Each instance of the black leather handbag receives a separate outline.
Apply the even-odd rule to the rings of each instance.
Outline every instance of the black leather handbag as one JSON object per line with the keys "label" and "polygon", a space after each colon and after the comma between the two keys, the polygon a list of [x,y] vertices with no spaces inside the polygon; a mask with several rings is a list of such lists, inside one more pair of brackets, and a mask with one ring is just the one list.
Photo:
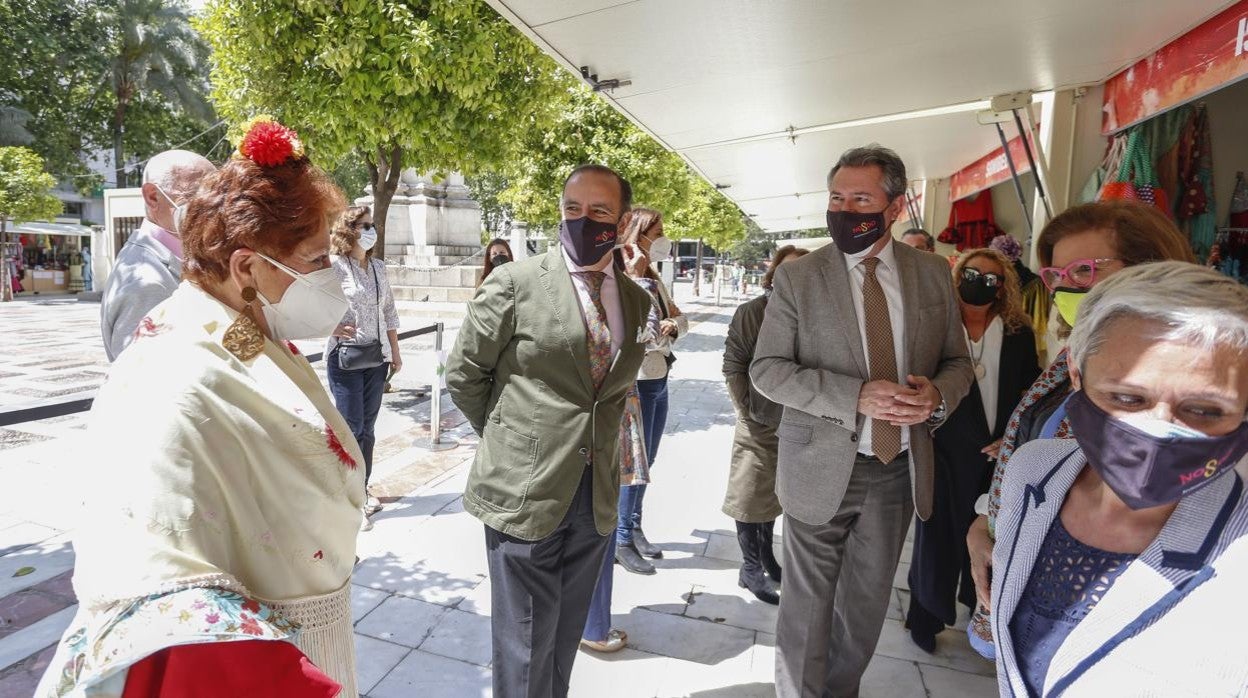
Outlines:
{"label": "black leather handbag", "polygon": [[[359,344],[340,343],[338,349],[338,357],[339,367],[345,371],[359,371],[377,367],[385,363],[382,345],[380,339],[382,335],[381,327],[380,286],[376,270],[370,260],[370,266],[374,276],[377,293],[378,341]],[[352,276],[357,277],[353,267]],[[354,267],[354,260],[348,263]],[[358,277],[356,281],[358,287]]]}

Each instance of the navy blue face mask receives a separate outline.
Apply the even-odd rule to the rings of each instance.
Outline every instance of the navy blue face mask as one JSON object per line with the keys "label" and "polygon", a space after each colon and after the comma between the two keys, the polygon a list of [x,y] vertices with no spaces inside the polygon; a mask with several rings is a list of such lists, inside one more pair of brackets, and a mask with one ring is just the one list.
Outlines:
{"label": "navy blue face mask", "polygon": [[1169,504],[1200,489],[1229,472],[1248,451],[1248,423],[1243,423],[1235,430],[1223,436],[1210,437],[1173,423],[1149,420],[1134,424],[1113,417],[1092,402],[1082,390],[1071,394],[1066,404],[1067,414],[1074,437],[1090,464],[1108,485],[1127,505],[1136,510]]}
{"label": "navy blue face mask", "polygon": [[617,227],[615,223],[597,221],[586,216],[580,218],[562,221],[560,225],[559,239],[574,265],[581,267],[591,267],[598,263],[613,250],[617,236]]}

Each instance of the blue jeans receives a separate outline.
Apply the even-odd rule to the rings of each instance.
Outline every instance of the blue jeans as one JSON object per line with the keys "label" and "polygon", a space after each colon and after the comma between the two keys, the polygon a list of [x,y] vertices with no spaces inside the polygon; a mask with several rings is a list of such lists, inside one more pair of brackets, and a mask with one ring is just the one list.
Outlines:
{"label": "blue jeans", "polygon": [[374,368],[347,371],[340,368],[338,358],[338,347],[327,356],[327,372],[329,385],[337,407],[347,423],[363,454],[365,461],[366,485],[371,472],[375,439],[374,427],[381,407],[384,388],[390,365],[387,361]]}
{"label": "blue jeans", "polygon": [[[653,468],[666,422],[668,410],[668,377],[636,381],[641,407],[643,432],[646,444],[648,464]],[[644,496],[647,488],[646,484],[621,487],[619,499],[616,541],[617,545],[631,545],[633,529],[641,526]]]}
{"label": "blue jeans", "polygon": [[608,545],[591,600],[582,636],[585,640],[601,642],[606,640],[611,626],[611,607],[613,588],[613,571],[616,545],[613,539]]}

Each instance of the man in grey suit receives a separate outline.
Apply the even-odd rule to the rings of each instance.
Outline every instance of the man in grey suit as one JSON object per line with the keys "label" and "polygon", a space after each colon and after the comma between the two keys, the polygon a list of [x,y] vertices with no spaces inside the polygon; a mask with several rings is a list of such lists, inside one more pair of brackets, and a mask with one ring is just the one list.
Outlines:
{"label": "man in grey suit", "polygon": [[784,578],[777,632],[776,692],[780,697],[856,696],[862,675],[875,649],[891,596],[892,581],[913,511],[926,520],[931,511],[934,460],[931,433],[968,393],[973,373],[947,261],[893,240],[888,231],[903,209],[907,181],[904,164],[894,151],[875,145],[847,151],[829,173],[828,227],[835,244],[779,267],[750,372],[756,389],[785,408],[778,429],[777,493],[784,510]]}
{"label": "man in grey suit", "polygon": [[171,295],[181,281],[181,259],[180,224],[185,205],[197,189],[202,178],[217,171],[208,159],[190,151],[170,150],[158,154],[149,160],[143,171],[142,195],[145,208],[145,217],[141,227],[132,234],[118,255],[103,291],[101,305],[101,331],[108,360],[115,361],[132,339],[140,322],[153,308]]}

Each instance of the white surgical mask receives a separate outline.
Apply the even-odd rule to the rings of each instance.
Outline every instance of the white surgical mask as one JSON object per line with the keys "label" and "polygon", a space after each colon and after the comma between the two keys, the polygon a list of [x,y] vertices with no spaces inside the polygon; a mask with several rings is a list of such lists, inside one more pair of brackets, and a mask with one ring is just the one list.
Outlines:
{"label": "white surgical mask", "polygon": [[274,339],[288,340],[325,338],[332,334],[347,312],[349,305],[336,270],[330,267],[306,274],[302,274],[259,252],[255,253],[295,279],[278,302],[274,303],[258,293],[263,306],[263,313]]}
{"label": "white surgical mask", "polygon": [[377,241],[377,233],[375,227],[369,226],[362,229],[358,241],[358,243],[363,250],[367,252],[373,248]]}
{"label": "white surgical mask", "polygon": [[651,262],[664,262],[672,260],[672,242],[664,236],[660,236],[652,241],[650,245],[648,257]]}
{"label": "white surgical mask", "polygon": [[177,204],[158,184],[152,183],[161,194],[174,208],[173,216],[174,230],[169,232],[180,238],[181,234],[180,228],[186,213],[187,203]]}

